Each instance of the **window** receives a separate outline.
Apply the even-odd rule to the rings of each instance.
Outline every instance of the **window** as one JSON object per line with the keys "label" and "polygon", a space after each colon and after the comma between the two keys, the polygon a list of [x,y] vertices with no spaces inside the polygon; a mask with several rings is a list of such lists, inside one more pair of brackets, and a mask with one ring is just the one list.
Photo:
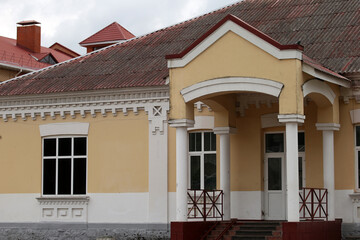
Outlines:
{"label": "window", "polygon": [[356,126],[355,128],[356,136],[355,142],[356,146],[355,145],[356,155],[356,160],[355,164],[356,168],[356,188],[359,189],[360,187],[360,126]]}
{"label": "window", "polygon": [[216,135],[212,132],[195,132],[193,133],[189,133],[189,137],[190,173],[190,189],[201,189],[212,190],[216,189]]}
{"label": "window", "polygon": [[43,138],[43,193],[45,195],[82,195],[86,194],[87,164],[87,137],[50,137],[46,138]]}

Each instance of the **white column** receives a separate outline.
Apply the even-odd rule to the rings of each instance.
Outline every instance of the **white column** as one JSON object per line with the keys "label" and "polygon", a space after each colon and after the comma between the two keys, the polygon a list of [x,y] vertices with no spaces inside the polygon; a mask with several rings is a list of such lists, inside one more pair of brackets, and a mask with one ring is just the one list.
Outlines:
{"label": "white column", "polygon": [[299,222],[299,193],[298,170],[298,123],[303,123],[305,116],[301,115],[290,114],[288,115],[278,115],[279,121],[286,124],[286,187],[287,192],[286,207],[286,213],[287,217],[286,219],[290,222]]}
{"label": "white column", "polygon": [[228,127],[217,127],[219,128],[214,128],[214,132],[215,134],[220,135],[220,189],[223,190],[224,195],[223,206],[223,215],[224,213],[223,219],[226,220],[230,220],[231,216],[231,204],[230,200],[231,196],[230,181],[230,133],[233,133],[235,129]]}
{"label": "white column", "polygon": [[188,213],[187,204],[187,200],[188,178],[188,139],[187,128],[194,125],[194,121],[185,119],[179,120],[172,120],[169,125],[176,128],[176,221],[187,221],[187,211]]}
{"label": "white column", "polygon": [[335,191],[334,160],[334,131],[338,131],[340,127],[340,124],[330,123],[316,123],[317,130],[322,130],[323,138],[323,170],[324,184],[324,188],[328,189],[328,221],[335,221]]}

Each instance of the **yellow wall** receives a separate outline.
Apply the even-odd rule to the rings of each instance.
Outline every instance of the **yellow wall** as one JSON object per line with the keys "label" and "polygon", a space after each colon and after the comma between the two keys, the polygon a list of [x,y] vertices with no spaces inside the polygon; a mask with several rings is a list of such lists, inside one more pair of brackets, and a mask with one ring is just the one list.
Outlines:
{"label": "yellow wall", "polygon": [[90,122],[88,141],[88,193],[95,193],[148,192],[148,119],[146,113],[141,111],[138,115],[134,115],[131,111],[127,117],[120,114],[115,118],[110,114],[103,118],[100,113],[95,119],[88,115],[85,119],[78,115],[76,119],[72,119],[68,116],[65,120],[58,117],[55,121],[48,117],[45,121],[38,118],[35,122],[29,118],[27,121],[17,120],[17,122],[10,121],[0,123],[0,153],[1,151],[0,164],[0,193],[41,193],[41,139],[39,131],[39,124],[45,124],[67,122]]}
{"label": "yellow wall", "polygon": [[0,82],[13,78],[17,73],[16,71],[12,71],[5,69],[0,69]]}
{"label": "yellow wall", "polygon": [[232,32],[228,32],[211,46],[184,67],[170,69],[170,86],[171,106],[170,119],[180,119],[185,118],[191,115],[186,110],[185,103],[179,91],[184,88],[203,81],[216,78],[234,76],[263,78],[283,83],[285,84],[279,100],[285,104],[280,104],[280,113],[284,114],[289,113],[294,113],[303,114],[301,86],[303,82],[303,76],[301,68],[301,62],[297,60],[279,60]]}

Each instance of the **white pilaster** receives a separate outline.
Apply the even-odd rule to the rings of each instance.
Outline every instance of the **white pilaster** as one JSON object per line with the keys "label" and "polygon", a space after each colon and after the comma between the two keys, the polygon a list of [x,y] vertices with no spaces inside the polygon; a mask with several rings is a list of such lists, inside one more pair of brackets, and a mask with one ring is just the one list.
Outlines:
{"label": "white pilaster", "polygon": [[231,208],[230,195],[231,191],[230,186],[230,133],[236,132],[234,131],[237,130],[229,127],[216,127],[218,128],[214,128],[214,133],[218,135],[220,135],[220,189],[223,190],[224,195],[223,206],[223,212],[224,216],[223,217],[224,220],[230,220],[231,214]]}
{"label": "white pilaster", "polygon": [[323,131],[323,168],[324,184],[324,188],[328,188],[328,220],[331,221],[335,220],[335,198],[334,163],[334,131],[338,131],[341,125],[333,123],[316,123],[317,130]]}
{"label": "white pilaster", "polygon": [[176,221],[187,221],[187,200],[188,178],[188,139],[187,128],[194,126],[194,121],[186,119],[182,119],[178,120],[174,120],[170,121],[170,126],[176,128]]}
{"label": "white pilaster", "polygon": [[149,200],[148,221],[152,223],[168,223],[168,130],[166,120],[167,122],[167,112],[169,108],[169,103],[156,103],[153,105],[149,105],[147,108],[149,123]]}
{"label": "white pilaster", "polygon": [[286,191],[287,189],[286,210],[287,220],[290,222],[299,222],[299,193],[298,170],[298,123],[303,123],[306,116],[293,114],[289,114],[287,115],[278,115],[279,122],[286,123]]}

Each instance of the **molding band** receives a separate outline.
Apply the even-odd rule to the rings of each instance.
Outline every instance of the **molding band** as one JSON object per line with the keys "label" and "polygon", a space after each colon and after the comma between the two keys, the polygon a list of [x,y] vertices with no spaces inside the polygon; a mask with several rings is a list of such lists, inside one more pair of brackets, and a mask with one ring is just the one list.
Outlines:
{"label": "molding band", "polygon": [[318,93],[324,96],[329,100],[331,104],[333,104],[335,99],[336,95],[330,87],[325,82],[315,79],[311,80],[310,80],[304,83],[302,87],[303,91],[303,97],[305,97],[309,94],[312,93]]}
{"label": "molding band", "polygon": [[340,124],[334,123],[316,123],[316,126],[317,130],[324,131],[339,131],[340,127]]}
{"label": "molding band", "polygon": [[55,123],[51,124],[39,125],[40,132],[40,136],[42,137],[56,135],[88,135],[89,123],[71,122],[73,123]]}
{"label": "molding band", "polygon": [[170,120],[169,122],[169,126],[174,128],[185,127],[193,127],[195,123],[195,121],[194,120],[186,119],[173,119],[175,120]]}
{"label": "molding band", "polygon": [[304,123],[305,117],[304,115],[296,114],[279,114],[278,117],[280,123]]}

